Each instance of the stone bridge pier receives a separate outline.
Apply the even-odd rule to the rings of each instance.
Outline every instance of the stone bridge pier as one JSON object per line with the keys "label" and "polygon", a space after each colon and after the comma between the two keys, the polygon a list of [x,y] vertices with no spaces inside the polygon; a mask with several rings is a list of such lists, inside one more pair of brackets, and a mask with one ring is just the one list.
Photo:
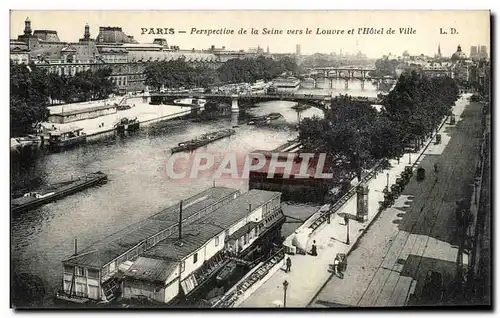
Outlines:
{"label": "stone bridge pier", "polygon": [[231,112],[235,113],[239,112],[238,95],[232,95],[231,98],[232,103],[231,104]]}

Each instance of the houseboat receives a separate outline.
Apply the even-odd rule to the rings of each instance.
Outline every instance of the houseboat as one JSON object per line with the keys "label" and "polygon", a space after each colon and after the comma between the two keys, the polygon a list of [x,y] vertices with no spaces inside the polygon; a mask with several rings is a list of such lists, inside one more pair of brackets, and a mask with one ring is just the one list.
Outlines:
{"label": "houseboat", "polygon": [[244,194],[235,189],[213,187],[212,192],[206,191],[169,210],[123,230],[81,251],[75,255],[63,261],[64,279],[63,289],[58,295],[59,299],[92,299],[93,302],[108,301],[120,295],[118,303],[144,304],[144,300],[165,306],[190,304],[206,297],[215,286],[225,283],[217,280],[217,276],[229,280],[240,266],[248,266],[267,256],[267,252],[277,237],[281,237],[280,230],[285,218],[280,207],[280,193],[258,190],[252,190]]}
{"label": "houseboat", "polygon": [[52,151],[59,151],[82,144],[86,142],[86,135],[83,131],[83,128],[62,128],[62,129],[51,131],[49,133],[49,146]]}
{"label": "houseboat", "polygon": [[198,148],[206,145],[210,143],[230,136],[237,132],[233,129],[226,129],[221,131],[213,132],[205,134],[197,138],[192,140],[179,143],[178,146],[171,149],[171,153],[186,151],[192,151]]}
{"label": "houseboat", "polygon": [[146,251],[152,248],[178,231],[179,212],[182,211],[181,219],[184,224],[188,225],[205,215],[215,210],[240,195],[240,190],[223,187],[212,187],[172,206],[166,208],[148,218],[110,235],[102,240],[98,241],[79,251],[75,249],[75,253],[62,261],[63,284],[56,295],[56,300],[65,304],[87,302],[96,304],[100,302],[111,302],[122,293],[121,282],[122,274]]}
{"label": "houseboat", "polygon": [[38,207],[42,205],[96,185],[102,184],[107,182],[107,176],[105,173],[98,171],[99,172],[92,173],[66,181],[46,186],[37,191],[31,191],[26,193],[22,196],[11,200],[11,212],[14,213],[30,210]]}
{"label": "houseboat", "polygon": [[140,122],[138,121],[137,117],[130,119],[126,117],[122,118],[121,118],[119,122],[115,124],[115,128],[118,133],[122,133],[126,131],[130,132],[131,131],[135,131],[139,129]]}
{"label": "houseboat", "polygon": [[[212,289],[229,288],[227,282],[238,280],[262,259],[268,255],[274,240],[282,235],[280,231],[285,218],[280,206],[281,193],[258,190],[251,190],[191,224],[181,225],[178,231],[144,253],[138,259],[123,275],[123,299],[146,297],[152,302],[161,302],[167,305],[192,305],[212,294]],[[239,279],[232,276],[239,274]]]}

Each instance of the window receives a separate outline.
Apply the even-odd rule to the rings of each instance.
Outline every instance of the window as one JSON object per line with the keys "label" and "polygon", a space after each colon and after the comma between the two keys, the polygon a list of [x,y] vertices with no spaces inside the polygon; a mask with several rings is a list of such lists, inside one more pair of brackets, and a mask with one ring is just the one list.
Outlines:
{"label": "window", "polygon": [[98,279],[99,277],[99,271],[91,269],[89,269],[88,272],[88,277],[94,279]]}
{"label": "window", "polygon": [[75,269],[76,275],[79,276],[84,276],[84,268],[80,267],[77,266]]}
{"label": "window", "polygon": [[218,235],[215,239],[215,246],[217,247],[219,244],[219,237]]}
{"label": "window", "polygon": [[197,262],[198,258],[198,256],[196,252],[193,256],[193,264]]}
{"label": "window", "polygon": [[67,274],[73,274],[73,270],[74,270],[73,266],[65,265],[64,266],[64,273]]}
{"label": "window", "polygon": [[182,274],[185,270],[185,261],[182,261],[180,264],[180,271]]}

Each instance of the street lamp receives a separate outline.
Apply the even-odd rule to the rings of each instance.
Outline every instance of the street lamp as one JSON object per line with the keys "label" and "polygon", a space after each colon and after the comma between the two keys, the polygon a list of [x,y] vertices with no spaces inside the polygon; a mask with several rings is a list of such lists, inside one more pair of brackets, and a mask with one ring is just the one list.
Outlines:
{"label": "street lamp", "polygon": [[478,195],[478,189],[477,191],[478,185],[479,185],[477,180],[475,180],[474,183],[474,204],[477,205]]}
{"label": "street lamp", "polygon": [[283,283],[284,297],[283,306],[285,309],[286,305],[287,296],[286,298],[287,289],[289,284],[289,283],[285,280]]}
{"label": "street lamp", "polygon": [[345,220],[347,233],[346,242],[347,246],[348,245],[350,244],[349,231],[349,219],[346,214]]}
{"label": "street lamp", "polygon": [[411,164],[411,153],[409,153],[409,164]]}
{"label": "street lamp", "polygon": [[386,174],[387,180],[387,186],[386,186],[388,190],[389,188],[389,173]]}

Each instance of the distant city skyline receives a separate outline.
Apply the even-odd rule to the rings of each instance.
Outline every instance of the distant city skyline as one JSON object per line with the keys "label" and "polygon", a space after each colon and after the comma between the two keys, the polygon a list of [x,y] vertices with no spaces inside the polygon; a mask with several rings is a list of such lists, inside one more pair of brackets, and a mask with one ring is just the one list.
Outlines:
{"label": "distant city skyline", "polygon": [[[155,38],[166,38],[169,45],[175,45],[183,49],[208,49],[213,45],[232,50],[245,50],[259,46],[266,51],[268,46],[271,53],[295,53],[299,44],[302,55],[308,55],[316,53],[356,54],[360,51],[371,58],[377,58],[390,53],[397,56],[402,55],[405,49],[409,54],[435,56],[440,44],[442,56],[451,56],[460,44],[464,53],[468,54],[472,45],[486,45],[490,53],[490,19],[488,11],[292,11],[86,11],[35,11],[15,10],[10,13],[11,22],[10,35],[11,39],[17,39],[18,35],[23,34],[25,19],[30,17],[32,30],[54,30],[58,32],[59,39],[64,42],[76,42],[82,37],[85,24],[89,23],[91,36],[93,39],[99,34],[99,27],[110,26],[121,27],[126,34],[133,36],[140,43],[152,43]],[[314,30],[311,35],[237,35],[190,35],[191,28],[206,29],[234,29],[236,33],[241,28],[249,30],[253,28],[261,30],[265,28],[303,30],[307,28]],[[417,31],[415,35],[315,35],[317,28],[328,30],[341,29],[348,30],[369,27],[386,29],[390,27],[399,32],[399,28],[412,28]],[[159,28],[175,28],[175,35],[141,34],[142,28]],[[459,34],[440,34],[440,28],[447,30],[454,27]],[[185,34],[179,34],[178,30],[186,30]]]}

